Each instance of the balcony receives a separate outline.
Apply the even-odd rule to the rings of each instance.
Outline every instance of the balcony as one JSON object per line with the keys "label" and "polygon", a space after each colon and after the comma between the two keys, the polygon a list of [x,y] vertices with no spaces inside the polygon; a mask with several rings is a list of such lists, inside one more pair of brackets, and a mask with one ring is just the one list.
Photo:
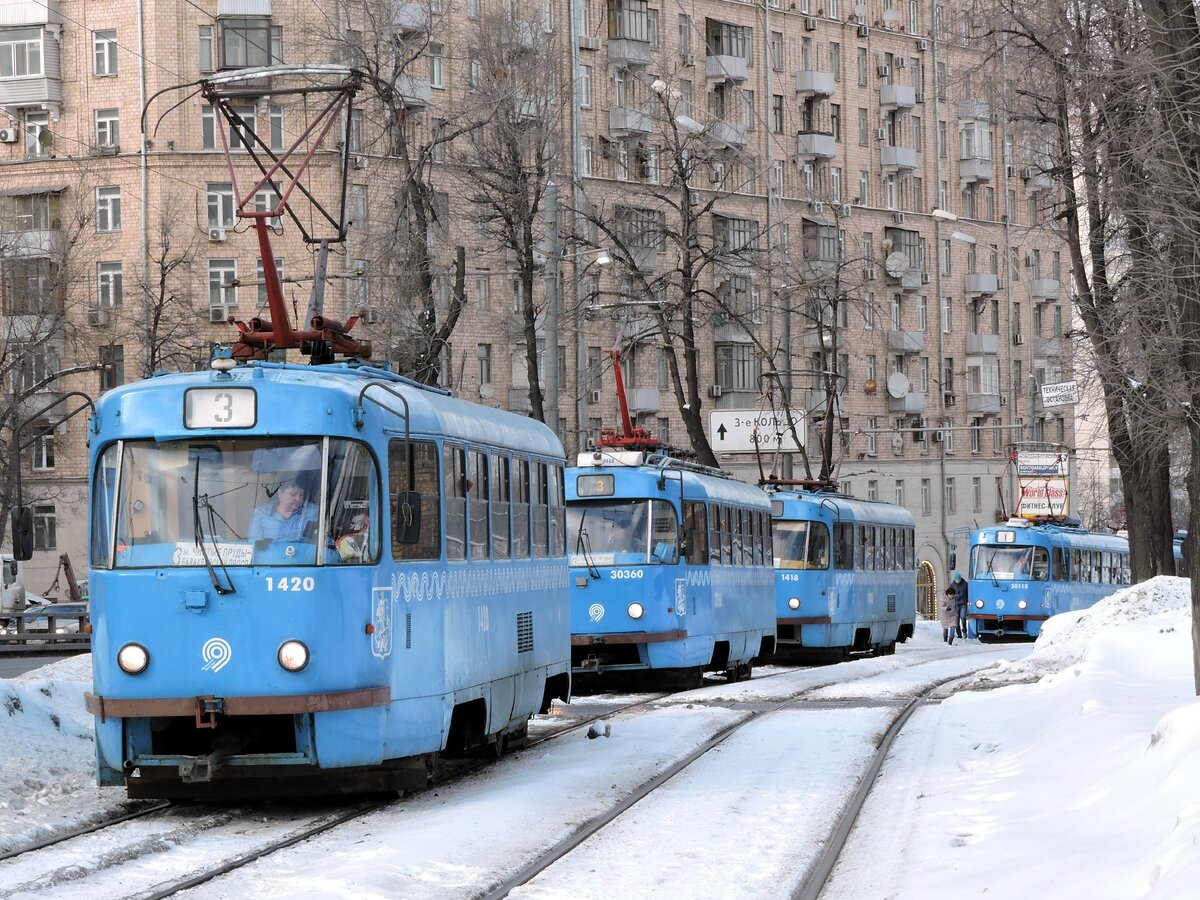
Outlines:
{"label": "balcony", "polygon": [[648,41],[623,38],[613,38],[608,41],[607,52],[609,66],[617,67],[641,67],[648,66],[652,60],[650,45]]}
{"label": "balcony", "polygon": [[989,295],[995,295],[999,289],[999,276],[995,274],[975,273],[968,273],[965,277],[965,293],[972,296]]}
{"label": "balcony", "polygon": [[745,131],[742,127],[731,124],[722,120],[713,120],[707,126],[704,133],[709,140],[720,147],[738,149],[745,147],[747,140]]}
{"label": "balcony", "polygon": [[[430,27],[430,9],[426,4],[409,1],[389,4],[391,15],[391,25],[399,34],[410,35],[428,32]],[[265,14],[270,15],[270,11]]]}
{"label": "balcony", "polygon": [[1030,283],[1030,298],[1036,301],[1058,300],[1060,292],[1060,283],[1057,279],[1047,278],[1034,278]]}
{"label": "balcony", "polygon": [[1043,338],[1039,337],[1033,337],[1032,342],[1034,356],[1038,357],[1057,358],[1062,356],[1062,341],[1056,337]]}
{"label": "balcony", "polygon": [[906,354],[920,354],[924,349],[925,333],[921,331],[903,330],[892,330],[888,334],[888,350]]}
{"label": "balcony", "polygon": [[807,354],[816,354],[823,349],[832,349],[834,338],[834,328],[828,327],[819,330],[815,327],[806,328],[803,338],[804,349]]}
{"label": "balcony", "polygon": [[828,279],[835,273],[838,264],[836,260],[814,257],[804,261],[805,281],[816,282]]}
{"label": "balcony", "polygon": [[926,403],[926,391],[910,391],[899,398],[888,396],[888,411],[893,413],[906,414],[918,414],[924,412]]}
{"label": "balcony", "polygon": [[961,121],[973,121],[990,122],[992,118],[992,112],[988,103],[982,100],[970,99],[964,99],[958,103],[958,116]]}
{"label": "balcony", "polygon": [[747,62],[744,57],[718,54],[711,54],[706,57],[706,77],[711,81],[730,81],[740,83],[747,80]]}
{"label": "balcony", "polygon": [[836,87],[833,73],[816,70],[803,70],[796,73],[796,90],[799,95],[829,97],[834,95]]}
{"label": "balcony", "polygon": [[883,145],[880,152],[881,166],[887,172],[910,171],[917,168],[917,156],[915,148],[887,145]]}
{"label": "balcony", "polygon": [[661,396],[659,390],[655,388],[632,388],[627,391],[627,397],[630,410],[639,413],[646,413],[659,412],[661,405]]}
{"label": "balcony", "polygon": [[24,231],[7,231],[4,235],[3,256],[7,258],[16,257],[27,257],[56,259],[60,258],[66,249],[64,233],[56,228]]}
{"label": "balcony", "polygon": [[982,355],[997,356],[999,351],[999,336],[994,334],[967,334],[966,351],[968,355]]}
{"label": "balcony", "polygon": [[1041,166],[1026,166],[1023,170],[1022,174],[1024,179],[1027,192],[1033,194],[1050,190],[1052,186],[1051,176]]}
{"label": "balcony", "polygon": [[836,142],[833,133],[811,131],[809,132],[802,131],[797,133],[797,156],[804,160],[821,159],[834,159],[837,154]]}
{"label": "balcony", "polygon": [[959,166],[959,172],[960,180],[970,183],[989,182],[993,179],[993,162],[990,158],[972,157],[960,157]]}
{"label": "balcony", "polygon": [[395,85],[395,90],[401,99],[403,106],[408,109],[418,109],[427,107],[430,103],[432,98],[430,82],[426,80],[413,78],[403,75],[396,78]]}
{"label": "balcony", "polygon": [[39,3],[34,0],[8,0],[0,4],[0,27],[14,27],[36,25],[49,25],[62,24],[61,4],[60,0],[43,0]]}
{"label": "balcony", "polygon": [[967,410],[968,414],[989,415],[999,414],[1001,407],[1001,395],[997,393],[967,393]]}
{"label": "balcony", "polygon": [[885,110],[912,109],[916,107],[916,89],[910,85],[884,83],[880,88],[880,107]]}
{"label": "balcony", "polygon": [[[19,34],[27,35],[31,46],[40,37],[40,72],[26,76],[6,78],[0,81],[0,107],[4,107],[10,114],[10,118],[17,118],[17,111],[23,108],[36,107],[47,108],[52,119],[57,119],[62,99],[62,86],[59,39],[51,33],[50,28],[37,26],[46,24],[45,20],[61,21],[56,11],[53,18],[48,10],[43,9],[40,14],[31,11],[26,22],[15,23],[34,27],[22,28]],[[14,18],[12,7],[33,7],[32,3],[2,3],[0,8],[5,14],[5,18]],[[56,10],[59,4],[51,4]]]}
{"label": "balcony", "polygon": [[643,134],[649,134],[652,130],[652,121],[650,115],[639,110],[622,107],[616,107],[609,110],[609,134],[615,137],[624,137]]}

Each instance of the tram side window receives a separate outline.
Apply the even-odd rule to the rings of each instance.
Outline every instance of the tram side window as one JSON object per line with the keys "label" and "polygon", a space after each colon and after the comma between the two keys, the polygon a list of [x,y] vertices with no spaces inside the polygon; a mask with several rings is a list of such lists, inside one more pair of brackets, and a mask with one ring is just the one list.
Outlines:
{"label": "tram side window", "polygon": [[489,512],[488,507],[489,497],[487,451],[471,450],[468,453],[468,469],[467,473],[470,559],[488,559],[488,524]]}
{"label": "tram side window", "polygon": [[548,554],[548,526],[549,516],[546,471],[546,464],[542,462],[533,462],[531,468],[533,477],[531,482],[533,507],[532,544],[532,555],[536,558],[545,558]]}
{"label": "tram side window", "polygon": [[733,509],[728,506],[723,506],[723,517],[724,527],[722,536],[723,540],[723,560],[726,565],[734,565],[734,559],[735,536],[736,523]]}
{"label": "tram side window", "polygon": [[528,459],[514,459],[512,493],[513,497],[512,506],[512,554],[514,558],[527,559],[530,554],[530,464]]}
{"label": "tram side window", "polygon": [[829,565],[829,534],[828,527],[822,522],[814,521],[809,523],[809,533],[807,553],[807,561],[809,569],[827,569]]}
{"label": "tram side window", "polygon": [[835,569],[848,570],[854,568],[854,526],[849,523],[834,523],[835,552],[834,561]]}
{"label": "tram side window", "polygon": [[1052,550],[1052,580],[1057,581],[1065,581],[1069,580],[1068,558],[1065,549],[1060,547],[1054,547]]}
{"label": "tram side window", "polygon": [[1121,576],[1121,584],[1131,584],[1131,575],[1129,565],[1129,554],[1124,552],[1120,554]]}
{"label": "tram side window", "polygon": [[764,564],[769,567],[774,567],[773,548],[773,536],[774,522],[770,515],[764,512],[763,517],[764,532],[763,536],[764,554]]}
{"label": "tram side window", "polygon": [[710,560],[712,564],[722,564],[722,549],[723,511],[721,506],[717,504],[712,504],[710,514]]}
{"label": "tram side window", "polygon": [[437,447],[431,442],[394,440],[389,443],[389,496],[396,497],[401,491],[414,490],[420,494],[420,528],[418,540],[410,544],[398,543],[397,538],[403,530],[402,524],[395,518],[399,512],[397,504],[392,503],[392,557],[396,560],[420,560],[437,559],[440,555],[440,526],[438,459]]}
{"label": "tram side window", "polygon": [[550,477],[551,555],[555,557],[562,557],[566,555],[566,517],[564,475],[563,467],[559,465],[550,465],[549,470]]}
{"label": "tram side window", "polygon": [[507,456],[494,452],[490,454],[492,498],[491,506],[492,555],[494,559],[507,559],[510,555],[510,526],[509,519],[511,503],[511,490],[509,460]]}
{"label": "tram side window", "polygon": [[105,568],[110,566],[112,549],[111,528],[115,498],[116,468],[118,447],[115,443],[105,449],[97,465],[91,495],[92,526],[91,531],[91,566]]}
{"label": "tram side window", "polygon": [[675,565],[678,561],[678,526],[675,509],[668,501],[654,500],[651,504],[651,550],[650,563]]}
{"label": "tram side window", "polygon": [[685,558],[688,563],[696,565],[706,565],[708,561],[708,534],[707,513],[705,503],[694,501],[684,501],[683,506],[684,524]]}
{"label": "tram side window", "polygon": [[732,511],[735,525],[734,533],[733,557],[732,564],[740,566],[746,564],[746,546],[747,542],[746,527],[746,511],[735,507]]}
{"label": "tram side window", "polygon": [[458,445],[446,444],[443,453],[443,493],[445,500],[445,517],[446,559],[451,560],[462,560],[466,558],[466,534],[467,492],[466,449]]}
{"label": "tram side window", "polygon": [[753,555],[753,565],[763,565],[763,560],[764,544],[762,539],[763,531],[762,513],[758,511],[752,511],[751,516]]}

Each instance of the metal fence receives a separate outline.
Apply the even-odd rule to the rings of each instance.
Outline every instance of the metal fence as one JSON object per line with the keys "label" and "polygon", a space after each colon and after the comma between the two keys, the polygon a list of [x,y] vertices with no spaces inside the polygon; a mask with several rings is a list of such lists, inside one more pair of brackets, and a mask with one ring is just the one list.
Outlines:
{"label": "metal fence", "polygon": [[33,608],[21,613],[7,613],[0,617],[0,654],[29,652],[46,653],[87,652],[91,647],[91,639],[89,617],[86,608],[76,611],[50,611]]}

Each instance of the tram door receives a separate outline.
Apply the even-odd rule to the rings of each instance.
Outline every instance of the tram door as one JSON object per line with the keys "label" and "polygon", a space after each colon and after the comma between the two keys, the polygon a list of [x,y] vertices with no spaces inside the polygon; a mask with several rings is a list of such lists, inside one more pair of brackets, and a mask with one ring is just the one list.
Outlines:
{"label": "tram door", "polygon": [[936,574],[934,567],[930,562],[922,560],[918,566],[916,575],[917,601],[917,609],[920,615],[926,619],[937,619],[937,606],[936,597],[937,593]]}

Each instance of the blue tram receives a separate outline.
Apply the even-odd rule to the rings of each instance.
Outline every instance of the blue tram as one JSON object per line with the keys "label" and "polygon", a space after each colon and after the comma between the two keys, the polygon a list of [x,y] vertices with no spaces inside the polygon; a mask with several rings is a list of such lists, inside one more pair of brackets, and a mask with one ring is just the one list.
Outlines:
{"label": "blue tram", "polygon": [[641,673],[655,675],[658,683],[684,687],[699,684],[704,671],[725,671],[733,680],[749,676],[752,660],[774,650],[774,616],[771,597],[770,504],[763,493],[720,470],[693,464],[661,453],[601,448],[578,456],[578,466],[567,470],[567,535],[571,573],[572,670],[578,674]]}
{"label": "blue tram", "polygon": [[349,363],[312,366],[217,359],[211,372],[159,376],[109,391],[96,406],[91,435],[90,599],[93,623],[94,691],[86,701],[96,720],[99,782],[125,785],[132,797],[232,797],[402,789],[425,784],[441,752],[501,751],[551,699],[570,697],[570,655],[562,447],[550,430],[533,420],[462,401],[377,368]]}
{"label": "blue tram", "polygon": [[896,644],[913,636],[916,617],[915,521],[905,508],[889,503],[859,500],[838,493],[783,489],[771,492],[775,570],[775,600],[778,650],[798,655],[846,658],[850,652],[894,653]]}
{"label": "blue tram", "polygon": [[1087,608],[1130,583],[1128,543],[1124,537],[1089,531],[1069,522],[1035,524],[1016,518],[973,532],[970,538],[970,564],[968,588],[968,635],[984,642],[1001,638],[1037,638],[1046,619],[1058,613]]}

